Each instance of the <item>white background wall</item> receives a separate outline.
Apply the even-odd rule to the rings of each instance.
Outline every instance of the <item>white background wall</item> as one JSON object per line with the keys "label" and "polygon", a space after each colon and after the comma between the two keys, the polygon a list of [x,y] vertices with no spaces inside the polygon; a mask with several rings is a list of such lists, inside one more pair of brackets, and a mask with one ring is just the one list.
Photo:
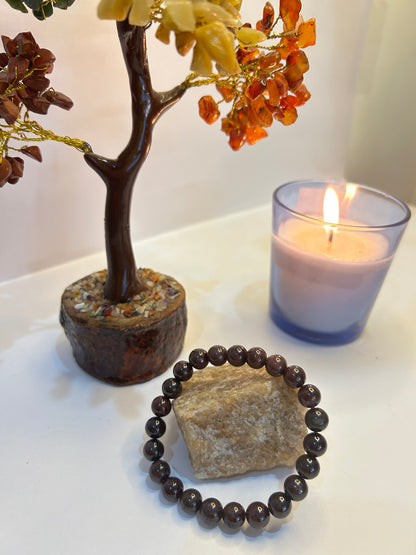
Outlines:
{"label": "white background wall", "polygon": [[357,87],[351,130],[347,152],[346,176],[353,181],[360,181],[385,190],[408,202],[416,202],[416,74],[414,70],[416,55],[416,48],[414,23],[416,16],[416,8],[413,0],[373,0],[369,24]]}
{"label": "white background wall", "polygon": [[[181,101],[159,120],[155,130],[152,149],[136,185],[132,211],[132,233],[135,240],[206,219],[271,202],[272,191],[281,183],[298,178],[319,177],[339,178],[343,176],[356,81],[366,32],[371,1],[303,0],[304,18],[317,17],[318,44],[308,50],[311,68],[305,79],[313,97],[300,111],[300,119],[287,129],[276,121],[267,140],[235,153],[231,151],[218,123],[210,128],[197,115],[197,100],[203,94],[209,94],[207,88],[190,90]],[[104,246],[103,225],[105,189],[98,176],[87,167],[80,153],[62,144],[46,142],[42,147],[44,163],[27,160],[24,178],[16,185],[6,185],[0,192],[0,281],[102,250]],[[66,13],[58,9],[53,17],[43,23],[13,10],[3,0],[0,5],[0,32],[12,37],[21,31],[31,30],[40,46],[50,48],[57,57],[51,85],[73,98],[76,106],[69,112],[52,108],[47,117],[39,116],[39,122],[56,132],[88,140],[95,152],[115,157],[126,143],[130,129],[130,103],[126,75],[113,22],[100,22],[95,15],[97,1],[78,0]],[[183,80],[190,60],[180,59],[175,50],[149,38],[150,60],[155,89],[169,88]],[[263,3],[256,0],[245,0],[243,13],[254,22],[260,17]]]}

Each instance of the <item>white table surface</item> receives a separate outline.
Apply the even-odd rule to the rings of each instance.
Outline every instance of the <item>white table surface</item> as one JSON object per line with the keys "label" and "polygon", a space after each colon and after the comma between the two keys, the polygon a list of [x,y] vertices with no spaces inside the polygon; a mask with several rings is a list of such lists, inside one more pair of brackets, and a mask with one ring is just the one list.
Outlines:
{"label": "white table surface", "polygon": [[[145,472],[150,464],[142,458],[140,450],[146,438],[142,428],[151,415],[150,404],[171,371],[145,384],[118,389],[95,380],[77,368],[58,320],[60,294],[67,284],[105,265],[103,255],[90,257],[0,285],[0,443],[0,554],[27,555],[91,555],[156,553],[173,554],[277,553],[292,554],[366,554],[407,555],[416,553],[415,393],[416,389],[416,219],[410,223],[363,336],[352,344],[340,347],[321,347],[297,341],[277,329],[268,317],[269,252],[271,219],[270,206],[192,227],[134,245],[138,263],[175,276],[186,287],[189,321],[184,355],[197,346],[207,348],[213,344],[257,346],[285,355],[289,363],[304,366],[310,383],[315,383],[323,393],[321,405],[330,414],[330,425],[324,433],[329,445],[327,454],[321,458],[321,473],[310,485],[308,497],[296,506],[288,522],[274,520],[261,532],[245,528],[234,535],[201,527],[196,519],[181,515],[176,506],[168,506]],[[235,499],[243,503],[267,499],[271,492],[280,489],[288,470],[253,474],[243,478],[203,483],[194,478],[172,414],[167,420],[166,455],[176,475],[182,476],[186,487],[198,487],[204,496],[215,496],[225,503]]]}

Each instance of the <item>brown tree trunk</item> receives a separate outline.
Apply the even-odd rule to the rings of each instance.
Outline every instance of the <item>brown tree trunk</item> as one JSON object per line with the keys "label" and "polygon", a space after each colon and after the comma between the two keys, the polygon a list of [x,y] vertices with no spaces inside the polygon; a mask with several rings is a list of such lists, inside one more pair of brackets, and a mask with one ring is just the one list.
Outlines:
{"label": "brown tree trunk", "polygon": [[105,286],[105,295],[111,302],[124,302],[145,288],[138,280],[131,241],[130,226],[130,212],[133,189],[137,175],[149,152],[154,124],[163,112],[179,100],[185,91],[185,87],[181,85],[167,92],[160,93],[153,90],[147,58],[146,39],[146,27],[131,26],[126,20],[117,23],[118,34],[129,78],[132,103],[132,131],[130,139],[126,147],[116,159],[110,159],[91,153],[84,154],[86,161],[102,178],[106,185],[107,191],[105,214],[105,232],[107,263],[107,278]]}

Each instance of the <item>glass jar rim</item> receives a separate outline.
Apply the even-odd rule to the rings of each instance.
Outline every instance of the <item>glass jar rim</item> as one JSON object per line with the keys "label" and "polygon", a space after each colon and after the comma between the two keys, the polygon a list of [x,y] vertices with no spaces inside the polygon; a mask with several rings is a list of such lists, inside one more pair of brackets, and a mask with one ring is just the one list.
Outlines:
{"label": "glass jar rim", "polygon": [[400,220],[391,223],[380,225],[374,225],[366,224],[358,225],[343,223],[332,224],[338,228],[353,230],[369,231],[384,230],[389,228],[393,228],[405,225],[409,220],[411,216],[411,212],[409,208],[404,202],[390,194],[372,187],[353,182],[341,181],[322,179],[306,180],[296,180],[285,183],[279,186],[273,193],[273,198],[276,203],[286,211],[303,220],[315,224],[323,225],[328,223],[322,218],[318,218],[304,214],[293,209],[286,205],[279,197],[279,193],[295,185],[322,185],[326,188],[331,186],[348,185],[354,185],[392,203],[401,208],[404,215]]}

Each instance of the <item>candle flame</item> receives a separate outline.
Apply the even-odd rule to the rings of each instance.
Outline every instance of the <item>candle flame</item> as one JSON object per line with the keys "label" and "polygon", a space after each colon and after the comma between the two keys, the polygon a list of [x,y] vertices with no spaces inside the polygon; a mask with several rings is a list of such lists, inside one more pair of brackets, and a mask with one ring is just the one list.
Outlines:
{"label": "candle flame", "polygon": [[338,224],[339,220],[339,203],[337,194],[333,188],[329,187],[326,191],[324,196],[323,209],[323,215],[324,221],[333,224]]}
{"label": "candle flame", "polygon": [[[326,191],[324,196],[323,207],[323,215],[324,221],[333,224],[338,224],[339,220],[339,203],[337,194],[333,188],[329,187]],[[332,244],[334,233],[337,229],[332,225],[323,225],[327,233],[328,237],[329,244]]]}

